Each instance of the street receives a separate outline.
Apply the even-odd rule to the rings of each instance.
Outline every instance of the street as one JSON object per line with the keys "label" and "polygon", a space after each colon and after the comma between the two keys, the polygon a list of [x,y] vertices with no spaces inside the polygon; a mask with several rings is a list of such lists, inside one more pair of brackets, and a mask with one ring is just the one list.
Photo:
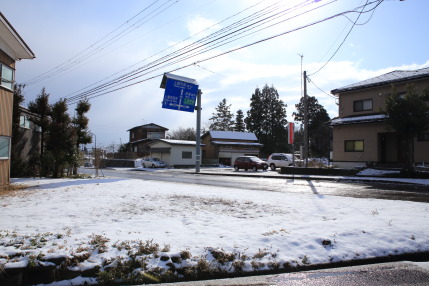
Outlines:
{"label": "street", "polygon": [[[294,178],[280,174],[276,171],[270,171],[264,172],[242,171],[236,172],[231,168],[208,168],[201,170],[201,173],[196,174],[193,169],[161,169],[153,170],[149,169],[145,170],[139,169],[99,169],[99,176],[125,178],[147,180],[166,181],[170,182],[216,186],[235,188],[277,192],[286,192],[314,194],[320,196],[327,195],[360,198],[370,198],[379,199],[412,201],[429,203],[429,189],[427,186],[414,184],[402,184],[383,182],[353,181],[345,181],[325,180],[317,179],[313,180],[303,179],[298,177]],[[87,174],[95,174],[95,170],[91,169],[81,168],[79,172]]]}

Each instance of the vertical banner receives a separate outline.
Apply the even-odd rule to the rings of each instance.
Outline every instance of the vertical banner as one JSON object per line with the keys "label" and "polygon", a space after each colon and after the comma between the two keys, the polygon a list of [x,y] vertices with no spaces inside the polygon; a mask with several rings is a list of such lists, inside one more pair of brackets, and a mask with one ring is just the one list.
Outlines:
{"label": "vertical banner", "polygon": [[293,144],[294,142],[294,124],[293,122],[289,122],[288,125],[288,144]]}

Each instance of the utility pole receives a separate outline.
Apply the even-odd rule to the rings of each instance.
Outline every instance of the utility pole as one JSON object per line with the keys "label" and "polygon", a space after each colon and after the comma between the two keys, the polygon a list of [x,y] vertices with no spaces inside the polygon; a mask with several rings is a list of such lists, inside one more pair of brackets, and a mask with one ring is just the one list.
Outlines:
{"label": "utility pole", "polygon": [[198,89],[197,98],[197,104],[196,108],[197,112],[196,129],[196,168],[195,172],[198,173],[200,172],[201,158],[201,109],[201,93],[202,95],[201,89]]}
{"label": "utility pole", "polygon": [[308,140],[308,105],[307,86],[307,76],[306,71],[303,72],[304,92],[304,159],[305,157],[304,165],[307,169],[308,165],[308,156],[309,152],[308,151],[309,147]]}

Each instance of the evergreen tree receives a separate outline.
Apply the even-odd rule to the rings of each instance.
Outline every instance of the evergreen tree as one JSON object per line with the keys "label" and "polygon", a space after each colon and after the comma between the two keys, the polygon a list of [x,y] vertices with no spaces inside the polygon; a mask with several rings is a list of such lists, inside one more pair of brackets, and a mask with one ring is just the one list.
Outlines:
{"label": "evergreen tree", "polygon": [[414,84],[408,84],[406,87],[406,91],[405,95],[397,92],[395,87],[392,85],[392,93],[386,99],[386,109],[385,113],[387,116],[386,122],[396,130],[400,134],[406,138],[406,157],[411,166],[414,161],[414,137],[429,128],[429,105],[427,104],[429,100],[429,89],[427,89],[422,92],[415,88]]}
{"label": "evergreen tree", "polygon": [[22,93],[23,91],[24,85],[19,84],[15,84],[14,86],[13,101],[13,106],[12,127],[12,134],[11,155],[11,161],[13,161],[19,157],[16,153],[16,147],[19,142],[18,141],[20,130],[20,107],[24,101],[24,97]]}
{"label": "evergreen tree", "polygon": [[48,128],[50,123],[49,118],[51,111],[51,107],[49,104],[49,95],[43,87],[41,93],[37,96],[36,100],[28,104],[28,109],[32,112],[37,114],[41,117],[38,119],[34,118],[33,121],[36,125],[40,126],[41,130],[41,146],[40,155],[43,156],[45,147],[45,139]]}
{"label": "evergreen tree", "polygon": [[[86,115],[87,112],[89,112],[91,105],[87,100],[83,100],[78,102],[76,108],[75,107],[76,114],[72,121],[74,129],[74,132],[76,136],[76,154],[79,154],[79,144],[88,144],[92,143],[92,137],[88,129],[89,120]],[[73,171],[74,174],[77,174],[77,168],[79,164],[75,164]]]}
{"label": "evergreen tree", "polygon": [[216,112],[212,113],[212,117],[208,120],[212,121],[211,125],[210,126],[210,130],[217,131],[233,131],[234,121],[232,120],[233,116],[233,115],[230,110],[231,105],[227,105],[226,99],[224,98],[218,105],[216,108]]}
{"label": "evergreen tree", "polygon": [[242,110],[240,109],[239,109],[236,114],[235,122],[233,130],[237,132],[244,132],[246,130],[244,120],[244,114]]}
{"label": "evergreen tree", "polygon": [[288,152],[289,148],[287,140],[287,124],[286,105],[283,101],[279,99],[279,95],[276,89],[265,84],[262,91],[257,87],[251,98],[250,109],[245,120],[247,130],[255,133],[263,147],[261,148],[262,152],[266,155],[276,152]]}
{"label": "evergreen tree", "polygon": [[71,119],[67,112],[68,108],[65,100],[60,100],[52,106],[51,118],[52,122],[49,127],[49,135],[46,143],[46,147],[50,152],[54,160],[53,173],[54,178],[62,176],[67,165],[71,166],[75,165],[77,156],[76,151],[76,133],[71,123]]}
{"label": "evergreen tree", "polygon": [[[330,138],[331,130],[326,124],[330,119],[329,115],[322,105],[319,104],[317,99],[313,96],[307,97],[308,103],[308,135],[310,143],[309,144],[309,152],[311,156],[320,157],[329,157],[330,145]],[[295,105],[297,112],[293,112],[294,120],[299,122],[304,123],[304,98],[301,98],[300,102]]]}

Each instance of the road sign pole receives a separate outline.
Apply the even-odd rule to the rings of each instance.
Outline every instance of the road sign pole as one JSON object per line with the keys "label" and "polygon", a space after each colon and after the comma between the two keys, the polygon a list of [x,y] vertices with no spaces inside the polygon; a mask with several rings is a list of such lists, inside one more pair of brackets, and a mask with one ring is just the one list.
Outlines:
{"label": "road sign pole", "polygon": [[201,109],[201,93],[202,95],[201,89],[198,89],[197,98],[197,105],[196,107],[197,111],[196,130],[196,168],[195,172],[198,173],[200,172],[201,158]]}

